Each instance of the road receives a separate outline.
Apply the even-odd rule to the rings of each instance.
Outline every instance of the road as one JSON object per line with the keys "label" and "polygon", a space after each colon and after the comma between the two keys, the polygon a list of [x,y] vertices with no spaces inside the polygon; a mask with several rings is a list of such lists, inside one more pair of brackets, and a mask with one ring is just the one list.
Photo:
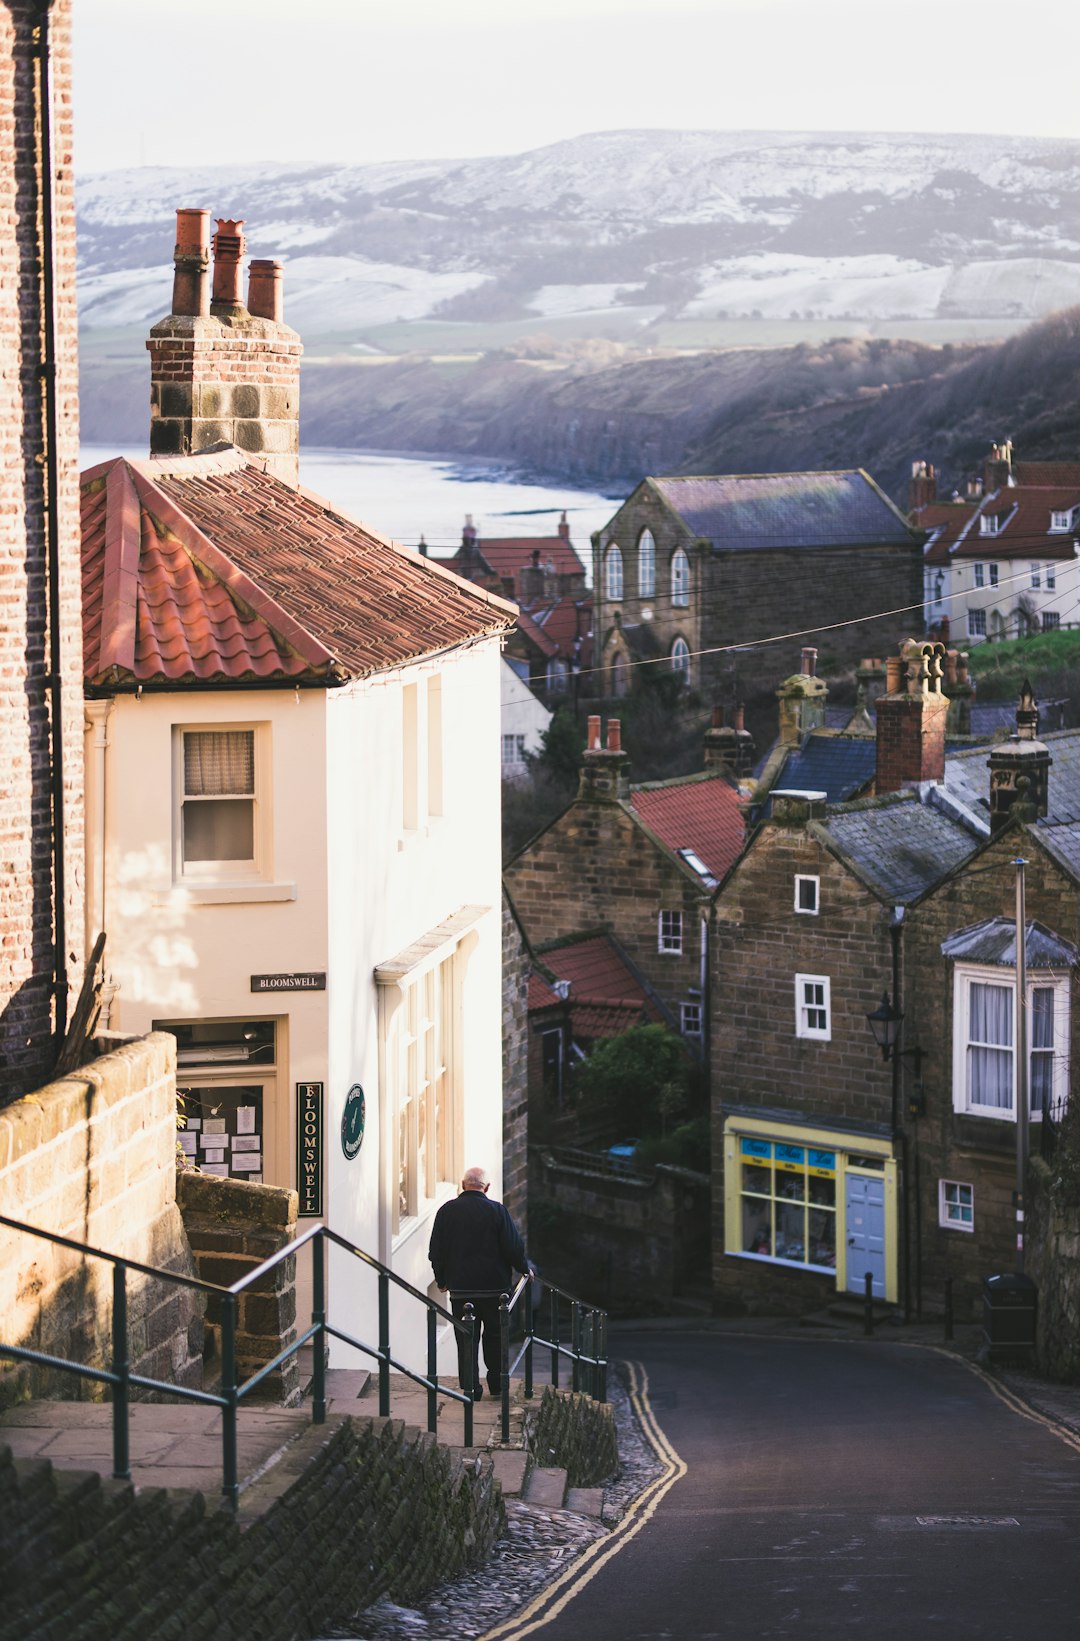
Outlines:
{"label": "road", "polygon": [[1080,1446],[1005,1404],[981,1377],[940,1353],[888,1343],[644,1331],[620,1334],[612,1352],[642,1364],[656,1421],[686,1467],[636,1534],[624,1533],[621,1548],[581,1571],[569,1601],[538,1633],[548,1641],[755,1641],[793,1637],[807,1641],[857,1635],[879,1641],[977,1637],[984,1641],[1076,1641],[1080,1634]]}

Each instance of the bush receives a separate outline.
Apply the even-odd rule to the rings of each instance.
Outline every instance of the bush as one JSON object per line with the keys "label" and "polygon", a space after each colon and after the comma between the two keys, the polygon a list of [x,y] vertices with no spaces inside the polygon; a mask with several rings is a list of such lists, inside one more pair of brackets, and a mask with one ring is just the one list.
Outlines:
{"label": "bush", "polygon": [[660,1024],[637,1025],[619,1036],[599,1043],[575,1073],[575,1090],[581,1107],[618,1125],[622,1133],[646,1135],[663,1134],[668,1121],[685,1111],[691,1100],[693,1084],[692,1065],[681,1039]]}

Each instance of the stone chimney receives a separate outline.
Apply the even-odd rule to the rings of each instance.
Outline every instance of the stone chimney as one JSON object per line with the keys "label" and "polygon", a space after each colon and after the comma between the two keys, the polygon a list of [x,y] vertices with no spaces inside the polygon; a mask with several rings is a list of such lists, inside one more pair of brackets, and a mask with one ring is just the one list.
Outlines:
{"label": "stone chimney", "polygon": [[725,725],[723,708],[717,705],[713,708],[711,725],[705,731],[703,768],[706,772],[725,771],[735,777],[747,776],[752,772],[754,760],[754,744],[750,732],[746,730],[743,705],[739,704],[734,708],[731,726]]}
{"label": "stone chimney", "polygon": [[628,757],[621,749],[621,724],[619,719],[608,719],[606,748],[601,745],[601,720],[598,714],[588,718],[588,740],[581,762],[578,800],[612,803],[629,796]]}
{"label": "stone chimney", "polygon": [[797,746],[811,729],[823,727],[828,689],[826,681],[816,676],[817,649],[809,647],[802,649],[801,671],[785,680],[777,692],[779,707],[779,738],[782,745]]}
{"label": "stone chimney", "polygon": [[982,479],[984,492],[989,494],[1012,482],[1012,448],[1011,439],[992,445],[990,454],[984,461]]}
{"label": "stone chimney", "polygon": [[1030,821],[1045,818],[1048,812],[1048,776],[1052,761],[1047,747],[1037,739],[1039,716],[1030,683],[1024,679],[1016,716],[1016,731],[1010,739],[993,748],[988,763],[990,774],[990,817],[991,835],[997,835],[1013,817]]}
{"label": "stone chimney", "polygon": [[937,499],[935,468],[925,461],[913,461],[909,488],[909,512],[913,513]]}
{"label": "stone chimney", "polygon": [[942,643],[907,640],[899,657],[889,657],[886,666],[886,693],[878,699],[876,717],[876,793],[880,795],[922,782],[940,782],[944,779],[945,733],[949,702],[943,688],[946,669],[946,653]]}
{"label": "stone chimney", "polygon": [[251,262],[248,306],[241,299],[245,248],[242,220],[219,219],[213,239],[214,255],[211,289],[209,211],[200,208],[177,210],[172,312],[152,327],[147,345],[151,358],[151,456],[190,455],[224,441],[253,456],[263,457],[270,472],[294,486],[298,480],[300,338],[282,322],[281,263],[263,260]]}

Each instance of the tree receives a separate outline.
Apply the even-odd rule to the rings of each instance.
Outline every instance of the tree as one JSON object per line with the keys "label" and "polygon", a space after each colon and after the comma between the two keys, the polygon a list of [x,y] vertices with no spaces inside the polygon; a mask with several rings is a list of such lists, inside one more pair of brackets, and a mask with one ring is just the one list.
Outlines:
{"label": "tree", "polygon": [[576,787],[584,742],[584,738],[570,706],[561,702],[556,709],[549,725],[541,734],[541,749],[539,753],[526,755],[530,766],[550,776],[560,785],[572,790]]}

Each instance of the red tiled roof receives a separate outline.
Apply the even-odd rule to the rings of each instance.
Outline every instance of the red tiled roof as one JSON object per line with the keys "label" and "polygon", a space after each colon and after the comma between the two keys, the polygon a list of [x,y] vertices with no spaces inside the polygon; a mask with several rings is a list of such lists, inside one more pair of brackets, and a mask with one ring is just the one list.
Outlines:
{"label": "red tiled roof", "polygon": [[1013,463],[1013,472],[1016,484],[1021,487],[1055,487],[1060,486],[1075,487],[1080,494],[1080,462],[1072,461],[1053,462],[1025,461]]}
{"label": "red tiled roof", "polygon": [[170,462],[109,461],[82,475],[85,672],[89,682],[364,676],[510,627],[514,611],[508,604],[337,512],[324,499],[280,481],[230,449]]}
{"label": "red tiled roof", "polygon": [[688,847],[697,854],[715,878],[722,878],[742,850],[745,833],[745,824],[738,793],[723,775],[667,783],[661,786],[632,789],[630,800],[632,807],[654,834],[673,852]]}
{"label": "red tiled roof", "polygon": [[553,987],[542,975],[535,971],[531,971],[528,979],[527,1000],[527,1008],[530,1012],[557,1004],[563,1001]]}
{"label": "red tiled roof", "polygon": [[571,1021],[573,1036],[579,1040],[591,1040],[618,1036],[642,1021],[642,1008],[631,1003],[586,1003],[571,1007]]}
{"label": "red tiled roof", "polygon": [[1073,557],[1073,531],[1050,532],[1051,511],[1065,511],[1080,504],[1080,487],[1022,487],[1003,489],[983,502],[980,514],[1000,518],[999,531],[991,536],[982,536],[978,523],[974,522],[952,551],[952,557],[981,559],[990,558],[1031,557],[1069,559]]}
{"label": "red tiled roof", "polygon": [[[545,950],[542,963],[559,979],[570,981],[569,1003],[574,1035],[586,1038],[618,1035],[639,1021],[663,1022],[663,1012],[641,981],[636,977],[610,937],[599,935]],[[560,999],[542,977],[535,975],[530,979],[529,1010],[546,1008]]]}
{"label": "red tiled roof", "polygon": [[584,575],[585,567],[571,543],[559,536],[538,538],[478,538],[476,544],[484,559],[501,578],[515,580],[519,572],[531,566],[533,553],[539,551],[541,564],[553,564],[556,573],[563,576]]}
{"label": "red tiled roof", "polygon": [[911,515],[912,523],[919,529],[929,532],[930,538],[924,553],[924,562],[928,564],[947,563],[958,536],[971,519],[976,509],[976,503],[963,501],[959,502],[934,502],[915,510]]}

